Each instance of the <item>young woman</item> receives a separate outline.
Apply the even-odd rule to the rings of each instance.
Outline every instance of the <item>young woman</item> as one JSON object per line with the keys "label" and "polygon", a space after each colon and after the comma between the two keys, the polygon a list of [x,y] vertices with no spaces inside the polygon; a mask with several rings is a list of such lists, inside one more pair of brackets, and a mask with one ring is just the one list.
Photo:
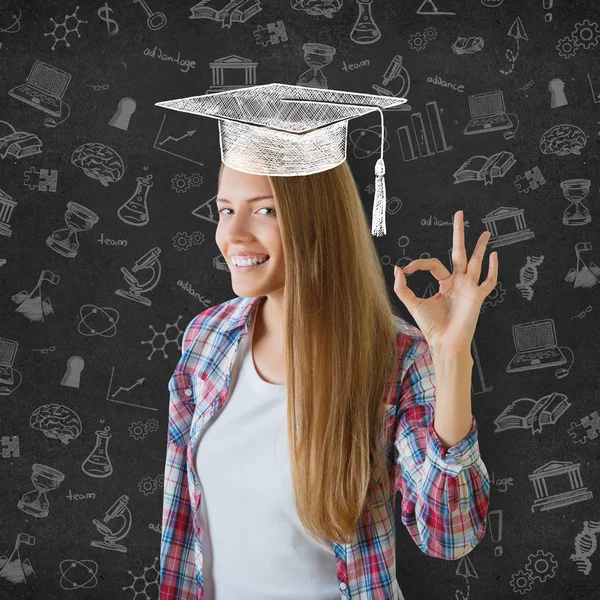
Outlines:
{"label": "young woman", "polygon": [[[468,554],[484,536],[490,489],[489,476],[479,453],[476,422],[471,413],[471,342],[482,302],[493,289],[497,278],[497,256],[492,254],[487,280],[478,285],[488,234],[483,233],[468,264],[465,256],[462,213],[457,213],[454,226],[452,275],[438,259],[415,260],[397,273],[393,289],[420,326],[413,327],[396,314],[355,181],[346,161],[335,168],[307,176],[279,177],[247,174],[222,165],[219,175],[216,242],[229,267],[235,298],[200,313],[185,329],[182,356],[169,383],[170,405],[161,554],[160,599],[263,600],[403,599],[396,577],[395,544],[395,491],[402,493],[401,519],[417,546],[429,556],[452,560]],[[440,283],[440,293],[423,301],[407,287],[405,274],[428,269]],[[250,266],[238,266],[243,259],[254,261]]]}

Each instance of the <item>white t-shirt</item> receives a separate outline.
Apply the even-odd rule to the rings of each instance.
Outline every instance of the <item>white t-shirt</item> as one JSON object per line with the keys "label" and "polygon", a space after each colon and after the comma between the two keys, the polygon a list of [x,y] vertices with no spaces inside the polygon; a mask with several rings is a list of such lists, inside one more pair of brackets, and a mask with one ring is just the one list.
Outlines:
{"label": "white t-shirt", "polygon": [[235,357],[226,404],[200,434],[195,462],[201,489],[199,520],[203,561],[204,600],[339,600],[340,594],[334,550],[331,542],[318,543],[306,533],[295,508],[287,442],[286,402],[285,385],[276,385],[263,381],[256,370],[251,350],[255,319],[252,319],[247,336],[242,339]]}

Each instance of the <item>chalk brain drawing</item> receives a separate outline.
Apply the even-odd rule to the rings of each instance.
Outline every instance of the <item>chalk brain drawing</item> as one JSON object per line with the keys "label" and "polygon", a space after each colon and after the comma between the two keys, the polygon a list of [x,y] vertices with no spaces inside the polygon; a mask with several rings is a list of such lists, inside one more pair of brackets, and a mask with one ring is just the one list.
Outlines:
{"label": "chalk brain drawing", "polygon": [[78,416],[72,410],[65,406],[56,404],[47,404],[37,408],[30,417],[30,424],[33,429],[37,429],[43,432],[49,438],[59,439],[64,444],[68,444],[70,440],[77,438],[80,434],[82,430],[81,422]]}
{"label": "chalk brain drawing", "polygon": [[553,154],[560,155],[575,154],[579,155],[587,140],[587,137],[583,131],[574,125],[566,124],[560,124],[553,127],[544,133],[540,141],[540,149],[545,154]]}
{"label": "chalk brain drawing", "polygon": [[118,181],[124,174],[124,165],[120,156],[111,148],[101,143],[94,142],[90,143],[85,143],[77,148],[73,153],[70,161],[76,166],[82,168],[87,176],[93,179],[97,179],[106,187],[111,183]]}

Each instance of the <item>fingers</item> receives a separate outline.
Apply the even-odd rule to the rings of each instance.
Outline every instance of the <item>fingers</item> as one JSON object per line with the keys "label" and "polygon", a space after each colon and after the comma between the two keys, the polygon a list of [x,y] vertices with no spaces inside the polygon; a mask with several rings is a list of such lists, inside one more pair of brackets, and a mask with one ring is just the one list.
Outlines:
{"label": "fingers", "polygon": [[486,292],[486,297],[494,289],[497,283],[498,271],[498,256],[497,252],[492,252],[489,258],[488,274],[486,278],[479,287]]}
{"label": "fingers", "polygon": [[487,244],[491,236],[491,231],[485,231],[480,236],[467,266],[467,274],[475,279],[476,283],[478,283],[480,278],[482,263]]}
{"label": "fingers", "polygon": [[396,266],[395,271],[394,291],[398,297],[412,314],[418,304],[422,299],[418,298],[414,293],[407,285],[406,278],[401,268]]}
{"label": "fingers", "polygon": [[458,273],[465,273],[467,268],[467,260],[464,242],[464,218],[463,211],[461,210],[456,212],[454,217],[453,232],[452,262],[453,266],[453,272]]}
{"label": "fingers", "polygon": [[402,269],[403,273],[411,273],[419,270],[430,271],[435,278],[439,281],[448,278],[451,274],[439,259],[435,258],[430,258],[428,259],[418,259],[410,262],[407,266]]}

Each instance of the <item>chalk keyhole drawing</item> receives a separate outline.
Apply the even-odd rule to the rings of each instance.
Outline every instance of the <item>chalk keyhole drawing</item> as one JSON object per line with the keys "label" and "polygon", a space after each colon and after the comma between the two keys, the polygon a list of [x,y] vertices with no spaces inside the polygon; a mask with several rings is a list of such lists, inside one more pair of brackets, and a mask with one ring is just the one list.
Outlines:
{"label": "chalk keyhole drawing", "polygon": [[131,116],[136,111],[136,102],[132,98],[124,97],[119,102],[117,110],[109,122],[109,125],[127,131],[128,129]]}

